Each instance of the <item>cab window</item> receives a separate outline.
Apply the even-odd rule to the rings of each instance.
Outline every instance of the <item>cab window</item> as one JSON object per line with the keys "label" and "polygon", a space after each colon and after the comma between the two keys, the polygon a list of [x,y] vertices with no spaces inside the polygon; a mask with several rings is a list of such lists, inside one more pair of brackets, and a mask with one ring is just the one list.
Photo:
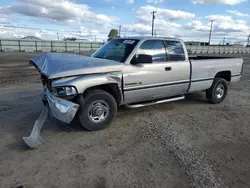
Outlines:
{"label": "cab window", "polygon": [[139,54],[151,55],[152,57],[153,62],[156,62],[167,61],[166,51],[164,43],[162,40],[148,40],[144,42],[143,42],[139,48],[136,54],[136,56],[141,55]]}
{"label": "cab window", "polygon": [[168,58],[169,61],[184,61],[185,59],[185,53],[182,45],[180,41],[173,41],[167,40],[169,41],[165,41],[166,46],[167,50]]}

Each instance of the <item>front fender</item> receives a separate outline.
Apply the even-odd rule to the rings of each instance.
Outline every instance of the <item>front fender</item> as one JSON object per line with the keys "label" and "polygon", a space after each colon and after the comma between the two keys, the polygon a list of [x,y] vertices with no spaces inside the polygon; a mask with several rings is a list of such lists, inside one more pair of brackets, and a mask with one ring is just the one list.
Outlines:
{"label": "front fender", "polygon": [[91,87],[96,86],[113,83],[117,84],[120,90],[121,91],[122,91],[121,86],[122,88],[122,73],[120,72],[113,72],[109,73],[93,74],[88,75],[78,76],[66,78],[59,79],[52,82],[52,87],[72,86],[76,87],[78,93],[84,93],[85,90]]}

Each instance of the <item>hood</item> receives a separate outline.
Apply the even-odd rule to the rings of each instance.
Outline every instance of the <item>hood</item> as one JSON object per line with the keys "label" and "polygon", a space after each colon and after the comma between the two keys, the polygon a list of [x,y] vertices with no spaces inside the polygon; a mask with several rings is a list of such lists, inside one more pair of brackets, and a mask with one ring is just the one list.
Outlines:
{"label": "hood", "polygon": [[112,60],[102,59],[97,58],[78,55],[73,54],[57,53],[47,53],[43,54],[39,55],[41,56],[37,56],[30,60],[30,63],[36,67],[40,73],[44,75],[50,79],[65,77],[80,75],[87,74],[110,72],[121,71],[123,64]]}

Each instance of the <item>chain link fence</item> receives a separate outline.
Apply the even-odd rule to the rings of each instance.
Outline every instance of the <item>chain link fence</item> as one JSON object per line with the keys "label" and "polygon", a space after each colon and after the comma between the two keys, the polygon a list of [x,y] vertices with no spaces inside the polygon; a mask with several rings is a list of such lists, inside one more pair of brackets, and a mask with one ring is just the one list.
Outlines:
{"label": "chain link fence", "polygon": [[[39,40],[35,41],[31,40],[27,40],[5,39],[0,39],[0,52],[65,52],[81,54],[91,54],[103,45],[103,43],[99,42],[86,42],[66,41],[55,41]],[[250,54],[250,47],[238,46],[206,46],[186,45],[189,54]]]}
{"label": "chain link fence", "polygon": [[186,45],[187,49],[189,54],[250,54],[250,47],[238,46],[222,46],[224,45],[218,46],[202,46]]}
{"label": "chain link fence", "polygon": [[86,42],[66,41],[56,41],[36,40],[38,41],[28,40],[0,39],[0,51],[3,52],[65,52],[83,54],[91,54],[103,45],[103,43],[97,42]]}

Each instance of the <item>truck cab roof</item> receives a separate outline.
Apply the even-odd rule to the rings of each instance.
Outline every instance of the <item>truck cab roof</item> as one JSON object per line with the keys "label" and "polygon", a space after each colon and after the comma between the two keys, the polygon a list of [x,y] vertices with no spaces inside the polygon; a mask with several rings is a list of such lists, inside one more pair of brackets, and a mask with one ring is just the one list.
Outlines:
{"label": "truck cab roof", "polygon": [[182,41],[182,40],[178,38],[164,37],[159,37],[145,36],[132,36],[130,37],[123,37],[120,39],[127,39],[142,40],[149,40],[151,39],[158,40],[156,39],[161,40],[169,40]]}

